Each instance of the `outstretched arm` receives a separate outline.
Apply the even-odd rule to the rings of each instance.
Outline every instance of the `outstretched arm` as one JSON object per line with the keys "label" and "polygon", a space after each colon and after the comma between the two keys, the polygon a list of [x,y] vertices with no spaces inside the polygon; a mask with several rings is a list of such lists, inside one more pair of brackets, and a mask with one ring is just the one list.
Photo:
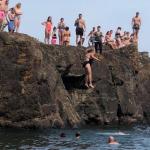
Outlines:
{"label": "outstretched arm", "polygon": [[43,22],[40,24],[45,25],[46,25],[46,22]]}
{"label": "outstretched arm", "polygon": [[97,56],[92,55],[92,58],[97,61],[102,61],[96,57]]}

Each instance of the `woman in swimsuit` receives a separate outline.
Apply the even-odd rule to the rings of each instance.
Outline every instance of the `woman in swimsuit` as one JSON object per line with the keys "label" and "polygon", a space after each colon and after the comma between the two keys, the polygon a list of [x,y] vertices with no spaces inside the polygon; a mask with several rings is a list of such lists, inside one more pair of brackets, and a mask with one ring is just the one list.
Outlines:
{"label": "woman in swimsuit", "polygon": [[52,27],[52,18],[49,16],[46,22],[44,22],[41,24],[45,26],[45,36],[44,40],[45,44],[50,44],[50,39]]}
{"label": "woman in swimsuit", "polygon": [[15,29],[17,33],[19,30],[21,19],[22,12],[21,7],[21,3],[20,3],[16,4],[16,5],[14,9],[15,9]]}
{"label": "woman in swimsuit", "polygon": [[58,24],[58,28],[57,26],[58,30],[59,40],[59,45],[63,45],[63,33],[65,29],[66,26],[64,22],[64,18],[61,18],[59,23]]}
{"label": "woman in swimsuit", "polygon": [[93,84],[92,83],[92,71],[91,67],[93,60],[102,61],[96,57],[95,54],[96,54],[94,49],[92,48],[90,48],[86,50],[85,61],[84,60],[83,66],[85,69],[86,76],[85,81],[85,85],[88,89],[90,86],[90,88],[94,88]]}

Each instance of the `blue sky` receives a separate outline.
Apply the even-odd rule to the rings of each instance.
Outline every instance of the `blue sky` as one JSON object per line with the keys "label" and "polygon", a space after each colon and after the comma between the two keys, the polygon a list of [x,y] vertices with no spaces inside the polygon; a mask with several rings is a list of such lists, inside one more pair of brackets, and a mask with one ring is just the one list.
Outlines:
{"label": "blue sky", "polygon": [[56,25],[61,17],[65,17],[65,22],[70,28],[72,35],[71,40],[71,44],[74,45],[75,43],[75,32],[74,21],[77,17],[79,13],[82,13],[87,25],[86,36],[93,26],[100,25],[104,33],[108,30],[112,29],[115,31],[118,26],[120,26],[126,31],[132,31],[131,24],[131,20],[134,15],[136,11],[139,11],[142,18],[142,27],[140,31],[139,38],[139,51],[150,51],[150,44],[149,40],[150,30],[150,0],[53,0],[55,1],[49,0],[42,0],[44,1],[36,0],[10,0],[10,7],[14,6],[16,3],[21,2],[23,11],[22,21],[20,31],[21,32],[28,34],[35,37],[41,41],[43,41],[44,35],[44,27],[40,23],[46,20],[48,16],[52,16],[53,20],[53,24]]}

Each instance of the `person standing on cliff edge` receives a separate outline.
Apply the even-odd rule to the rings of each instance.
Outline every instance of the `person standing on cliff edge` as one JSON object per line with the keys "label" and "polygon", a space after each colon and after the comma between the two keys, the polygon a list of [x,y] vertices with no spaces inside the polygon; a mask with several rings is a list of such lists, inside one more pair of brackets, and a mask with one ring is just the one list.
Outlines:
{"label": "person standing on cliff edge", "polygon": [[137,39],[138,39],[138,35],[141,25],[141,19],[139,15],[139,12],[136,12],[136,16],[132,18],[132,22],[133,34],[135,34]]}
{"label": "person standing on cliff edge", "polygon": [[[77,18],[74,25],[76,26],[76,45],[78,46],[79,41],[81,43],[81,47],[83,42],[82,41],[82,40],[84,33],[86,29],[86,27],[84,19],[82,18],[82,14],[79,14],[79,18]],[[80,41],[79,39],[80,37]]]}

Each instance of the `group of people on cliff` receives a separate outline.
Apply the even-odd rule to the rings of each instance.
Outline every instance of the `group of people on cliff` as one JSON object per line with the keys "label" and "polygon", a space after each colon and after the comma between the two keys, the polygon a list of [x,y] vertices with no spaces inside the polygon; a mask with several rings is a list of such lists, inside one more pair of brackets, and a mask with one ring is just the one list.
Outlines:
{"label": "group of people on cliff", "polygon": [[22,13],[21,7],[21,3],[17,3],[14,7],[10,8],[8,7],[9,3],[9,0],[0,0],[0,31],[4,31],[4,30],[8,25],[8,31],[12,33],[16,31],[17,32],[19,31],[20,23],[20,21]]}
{"label": "group of people on cliff", "polygon": [[[93,27],[92,31],[89,33],[87,37],[89,38],[88,43],[89,46],[94,46],[96,51],[102,53],[102,49],[103,45],[108,45],[113,49],[117,49],[128,45],[134,42],[135,44],[138,40],[138,36],[139,30],[141,26],[141,19],[139,15],[139,12],[137,12],[135,17],[133,17],[132,22],[132,26],[133,32],[131,35],[130,32],[125,31],[123,32],[122,28],[118,27],[115,33],[115,37],[113,37],[113,30],[107,31],[105,35],[101,32],[101,26]],[[59,45],[66,45],[66,46],[70,45],[70,41],[71,33],[68,26],[65,23],[64,18],[61,18],[57,26],[53,26],[52,16],[49,16],[46,21],[42,22],[42,25],[46,26],[45,27],[45,35],[44,42],[47,44],[53,44],[53,45],[57,44],[57,35],[59,40]],[[17,32],[19,31],[20,21],[22,13],[21,7],[21,3],[18,3],[13,7],[9,9],[8,10],[9,0],[0,0],[0,31],[3,31],[6,26],[8,26],[8,31],[11,32]],[[84,19],[83,18],[82,14],[79,14],[78,18],[75,21],[74,25],[76,28],[76,44],[77,46],[81,46],[84,44],[85,38],[86,24]]]}
{"label": "group of people on cliff", "polygon": [[[141,26],[141,19],[139,15],[139,12],[137,12],[135,17],[133,17],[132,22],[132,26],[133,32],[131,35],[130,32],[124,31],[124,33],[121,27],[118,27],[115,33],[115,37],[113,39],[113,30],[107,31],[104,37],[103,33],[101,31],[101,26],[93,27],[92,31],[88,34],[89,40],[88,42],[89,46],[94,46],[96,51],[102,53],[102,47],[104,44],[107,45],[111,46],[112,49],[117,49],[128,45],[132,43],[137,43],[139,30]],[[53,26],[52,19],[53,18],[49,16],[48,19],[41,25],[45,25],[45,40],[44,40],[46,44],[56,44],[57,38],[57,28],[58,30],[59,45],[69,45],[70,43],[71,32],[69,31],[69,27],[65,25],[64,18],[61,18],[59,23],[58,23],[57,27]],[[84,19],[83,18],[82,14],[79,14],[78,18],[76,19],[74,24],[76,28],[76,45],[78,46],[80,45],[81,46],[84,44],[85,38],[86,24]],[[51,38],[51,43],[50,41]]]}
{"label": "group of people on cliff", "polygon": [[130,32],[126,31],[123,32],[121,27],[118,27],[115,33],[115,37],[113,37],[113,30],[107,31],[105,35],[105,37],[101,31],[100,33],[100,26],[97,27],[97,29],[96,31],[96,27],[93,27],[92,31],[87,35],[91,38],[89,38],[89,45],[95,45],[95,49],[97,50],[97,46],[98,44],[100,48],[100,52],[102,49],[102,45],[108,45],[113,49],[118,49],[122,47],[130,45],[132,43],[137,43],[138,41],[138,34],[141,24],[141,18],[139,16],[139,12],[137,12],[135,17],[133,17],[132,22],[132,26],[133,32],[131,35]]}

